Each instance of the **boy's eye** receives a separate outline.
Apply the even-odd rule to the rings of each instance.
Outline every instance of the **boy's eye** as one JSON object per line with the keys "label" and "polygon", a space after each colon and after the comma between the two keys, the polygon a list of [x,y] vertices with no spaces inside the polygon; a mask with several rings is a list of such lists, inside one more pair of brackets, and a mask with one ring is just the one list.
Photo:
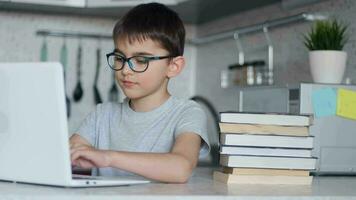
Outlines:
{"label": "boy's eye", "polygon": [[136,57],[134,58],[136,63],[145,64],[149,61],[148,60],[146,57],[137,56],[139,57]]}
{"label": "boy's eye", "polygon": [[125,59],[124,58],[119,56],[115,56],[114,58],[116,62],[123,62]]}

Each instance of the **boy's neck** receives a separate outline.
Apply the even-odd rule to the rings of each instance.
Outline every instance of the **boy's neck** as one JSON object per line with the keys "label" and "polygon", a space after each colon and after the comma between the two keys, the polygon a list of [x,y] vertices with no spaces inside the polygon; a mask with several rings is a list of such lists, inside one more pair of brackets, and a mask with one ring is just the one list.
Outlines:
{"label": "boy's neck", "polygon": [[168,92],[166,92],[159,96],[149,96],[139,99],[130,99],[130,103],[129,105],[131,108],[132,109],[137,112],[147,112],[153,110],[161,105],[169,99],[170,95]]}

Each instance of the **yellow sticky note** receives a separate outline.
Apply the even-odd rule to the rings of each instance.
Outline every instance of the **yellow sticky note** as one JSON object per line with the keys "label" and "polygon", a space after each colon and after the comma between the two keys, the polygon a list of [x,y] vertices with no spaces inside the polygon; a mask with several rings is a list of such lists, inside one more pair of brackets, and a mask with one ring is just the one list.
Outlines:
{"label": "yellow sticky note", "polygon": [[337,110],[336,114],[339,116],[356,120],[356,91],[344,89],[340,89],[338,90],[337,101]]}

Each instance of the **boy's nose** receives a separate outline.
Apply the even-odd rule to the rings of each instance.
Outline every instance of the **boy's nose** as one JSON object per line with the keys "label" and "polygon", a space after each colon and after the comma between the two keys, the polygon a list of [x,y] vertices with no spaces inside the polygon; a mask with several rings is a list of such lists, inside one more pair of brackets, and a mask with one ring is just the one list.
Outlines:
{"label": "boy's nose", "polygon": [[130,67],[128,62],[125,62],[123,69],[122,68],[122,73],[125,74],[131,73],[132,71]]}

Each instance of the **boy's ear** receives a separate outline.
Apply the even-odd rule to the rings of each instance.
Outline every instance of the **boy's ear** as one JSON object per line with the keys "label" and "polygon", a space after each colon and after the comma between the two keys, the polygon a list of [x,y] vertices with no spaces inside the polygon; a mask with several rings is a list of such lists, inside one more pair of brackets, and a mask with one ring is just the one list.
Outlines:
{"label": "boy's ear", "polygon": [[168,68],[167,77],[170,78],[177,76],[184,68],[185,64],[185,58],[182,56],[178,56],[176,57],[175,57],[171,60]]}

